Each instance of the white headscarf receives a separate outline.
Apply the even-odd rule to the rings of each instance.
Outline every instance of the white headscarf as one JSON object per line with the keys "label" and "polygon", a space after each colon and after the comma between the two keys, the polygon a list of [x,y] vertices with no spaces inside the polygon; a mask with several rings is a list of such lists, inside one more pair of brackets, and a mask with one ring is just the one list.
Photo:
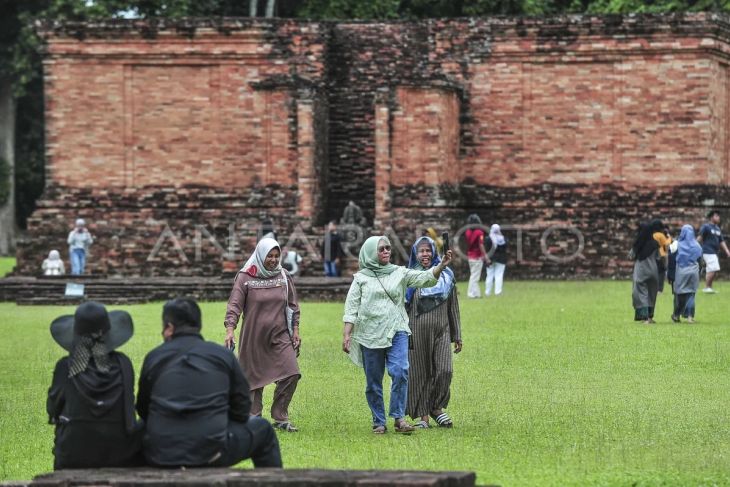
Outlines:
{"label": "white headscarf", "polygon": [[50,261],[56,261],[60,260],[60,254],[58,250],[52,250],[49,252],[48,259]]}
{"label": "white headscarf", "polygon": [[499,246],[505,244],[505,239],[501,232],[500,226],[497,224],[493,224],[490,228],[489,236],[491,241],[494,246]]}
{"label": "white headscarf", "polygon": [[281,251],[281,248],[277,241],[271,238],[262,238],[258,243],[254,251],[241,270],[253,277],[264,278],[270,278],[282,273],[281,258],[280,258],[275,269],[271,270],[266,269],[264,264],[266,257],[272,249],[277,248]]}

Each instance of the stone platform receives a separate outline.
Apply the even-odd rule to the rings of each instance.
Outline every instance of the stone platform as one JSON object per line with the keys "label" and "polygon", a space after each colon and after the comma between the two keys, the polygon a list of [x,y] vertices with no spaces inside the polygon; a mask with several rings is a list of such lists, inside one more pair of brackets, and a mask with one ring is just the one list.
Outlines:
{"label": "stone platform", "polygon": [[[201,301],[228,301],[234,277],[162,277],[130,278],[82,276],[75,278],[66,275],[58,277],[12,277],[0,279],[0,301],[13,301],[21,305],[76,304],[83,300],[95,300],[107,304],[126,304],[162,301],[179,296],[189,296]],[[299,299],[309,301],[344,301],[351,282],[350,278],[303,277],[294,279]],[[67,283],[84,284],[85,298],[68,298],[64,296]]]}
{"label": "stone platform", "polygon": [[21,486],[25,485],[57,487],[86,486],[111,486],[124,487],[136,485],[173,487],[178,486],[265,486],[269,487],[288,486],[309,486],[350,487],[360,486],[377,487],[383,486],[436,487],[470,487],[475,485],[476,475],[472,472],[383,471],[371,471],[268,469],[240,470],[236,469],[208,469],[166,470],[144,468],[142,469],[114,469],[66,470],[38,476],[31,482],[15,482],[1,484],[8,486]]}

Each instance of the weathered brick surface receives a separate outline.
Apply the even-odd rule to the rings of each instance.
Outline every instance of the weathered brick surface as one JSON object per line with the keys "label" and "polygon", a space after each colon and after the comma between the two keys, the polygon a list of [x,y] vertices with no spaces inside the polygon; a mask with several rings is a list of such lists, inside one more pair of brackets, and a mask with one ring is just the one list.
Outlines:
{"label": "weathered brick surface", "polygon": [[[694,185],[648,188],[611,185],[598,186],[594,185],[543,184],[517,188],[464,184],[457,193],[453,187],[432,188],[417,184],[392,190],[394,210],[391,221],[394,231],[405,240],[412,241],[424,227],[432,226],[440,230],[450,230],[453,239],[464,226],[466,213],[478,213],[487,228],[492,223],[499,223],[508,242],[509,275],[516,278],[609,278],[630,276],[632,263],[627,256],[638,222],[650,215],[660,215],[675,233],[683,223],[699,226],[704,220],[706,205],[723,208],[726,215],[730,195],[730,186]],[[469,275],[465,258],[455,264],[462,276]],[[445,198],[449,203],[433,204]],[[461,248],[465,250],[462,236]]]}
{"label": "weathered brick surface", "polygon": [[[0,279],[0,302],[13,301],[20,305],[42,304],[77,304],[84,299],[97,301],[107,304],[124,304],[163,301],[181,296],[191,297],[200,301],[224,301],[229,298],[234,280],[234,274],[223,277],[116,277],[104,278],[96,276],[12,277]],[[303,301],[344,301],[351,283],[351,278],[301,277],[295,277],[294,281],[298,298]],[[84,297],[65,298],[65,289],[68,282],[84,285]]]}
{"label": "weathered brick surface", "polygon": [[76,214],[88,216],[99,239],[92,272],[144,274],[213,274],[231,266],[212,254],[188,267],[174,260],[146,261],[162,222],[192,229],[201,222],[226,229],[230,219],[249,223],[268,215],[288,230],[300,222],[306,232],[317,233],[311,225],[340,215],[346,201],[355,200],[378,231],[394,227],[407,242],[425,225],[456,231],[469,211],[478,211],[485,222],[543,229],[555,224],[577,228],[585,237],[585,258],[563,267],[546,257],[538,238],[525,236],[530,245],[512,272],[529,277],[626,275],[631,265],[624,258],[637,220],[661,215],[673,224],[698,223],[710,205],[727,215],[730,178],[730,90],[727,61],[730,56],[730,25],[725,14],[681,14],[529,19],[488,18],[402,22],[318,22],[243,19],[117,22],[45,26],[49,188],[31,222],[29,237],[19,248],[19,270],[28,272],[65,231]]}
{"label": "weathered brick surface", "polygon": [[318,486],[325,485],[333,487],[375,486],[444,487],[470,487],[475,485],[476,475],[472,472],[384,471],[359,471],[311,469],[231,469],[217,468],[180,470],[143,468],[135,469],[111,469],[65,470],[38,476],[31,482],[25,484],[18,482],[13,485],[60,486],[96,485],[117,486],[139,485],[172,487],[177,486],[254,486],[258,485],[275,486]]}
{"label": "weathered brick surface", "polygon": [[198,275],[218,276],[225,271],[237,270],[253,249],[260,234],[261,221],[266,217],[273,220],[282,245],[291,240],[292,246],[309,257],[310,272],[319,272],[320,264],[311,260],[318,258],[317,238],[321,237],[302,225],[302,219],[291,210],[291,202],[296,199],[295,188],[268,186],[259,189],[224,191],[206,187],[166,188],[151,187],[133,191],[81,188],[48,188],[45,197],[29,222],[28,234],[34,237],[24,239],[18,249],[19,274],[36,275],[44,258],[52,248],[59,249],[66,260],[66,238],[76,216],[84,217],[95,240],[90,250],[86,271],[91,274],[117,274],[133,276]]}

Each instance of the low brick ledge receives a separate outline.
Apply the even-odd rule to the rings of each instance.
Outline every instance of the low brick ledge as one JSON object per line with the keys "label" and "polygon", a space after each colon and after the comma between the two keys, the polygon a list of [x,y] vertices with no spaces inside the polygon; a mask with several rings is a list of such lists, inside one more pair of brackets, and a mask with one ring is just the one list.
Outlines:
{"label": "low brick ledge", "polygon": [[87,486],[104,486],[125,487],[137,485],[166,487],[187,486],[265,486],[269,487],[286,486],[319,486],[336,487],[365,486],[370,487],[399,486],[468,487],[475,486],[476,476],[474,472],[388,471],[363,471],[304,469],[254,469],[244,470],[227,468],[171,470],[147,468],[137,469],[108,469],[64,470],[37,476],[32,481],[22,482],[6,482],[1,485],[15,487],[24,485],[58,487]]}
{"label": "low brick ledge", "polygon": [[[179,296],[188,296],[203,301],[228,301],[233,283],[233,277],[144,277],[108,278],[93,276],[59,276],[38,278],[32,277],[10,277],[0,279],[0,302],[12,301],[22,305],[63,305],[80,303],[82,299],[70,299],[63,296],[67,282],[85,284],[85,299],[98,301],[108,304],[129,304],[162,301]],[[294,279],[299,299],[303,301],[344,301],[351,282],[351,278],[300,277]]]}

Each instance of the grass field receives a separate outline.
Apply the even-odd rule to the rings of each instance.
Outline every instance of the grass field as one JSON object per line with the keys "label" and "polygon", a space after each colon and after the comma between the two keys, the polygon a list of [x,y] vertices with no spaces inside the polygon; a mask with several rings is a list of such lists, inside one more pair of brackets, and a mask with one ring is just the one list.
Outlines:
{"label": "grass field", "polygon": [[[657,325],[634,324],[629,282],[507,282],[503,297],[468,301],[461,285],[464,351],[455,358],[455,374],[449,411],[456,423],[454,430],[430,429],[409,437],[390,434],[378,438],[370,433],[370,416],[364,397],[364,376],[340,351],[342,304],[302,304],[303,351],[299,361],[304,375],[289,412],[302,431],[280,437],[286,467],[470,470],[478,472],[478,483],[509,485],[730,485],[730,286],[718,285],[719,295],[697,297],[697,325],[671,324],[671,295],[659,295]],[[73,308],[51,307],[21,307],[1,302],[0,383],[0,479],[27,479],[52,469],[52,427],[46,424],[45,396],[55,361],[63,354],[48,334],[49,321]],[[129,355],[138,371],[145,352],[160,342],[160,304],[126,306],[135,319],[136,335],[122,350]],[[205,337],[222,341],[225,303],[203,303]],[[270,405],[270,389],[264,405]]]}
{"label": "grass field", "polygon": [[12,271],[16,264],[16,260],[15,257],[0,257],[0,278],[5,276],[8,273]]}

